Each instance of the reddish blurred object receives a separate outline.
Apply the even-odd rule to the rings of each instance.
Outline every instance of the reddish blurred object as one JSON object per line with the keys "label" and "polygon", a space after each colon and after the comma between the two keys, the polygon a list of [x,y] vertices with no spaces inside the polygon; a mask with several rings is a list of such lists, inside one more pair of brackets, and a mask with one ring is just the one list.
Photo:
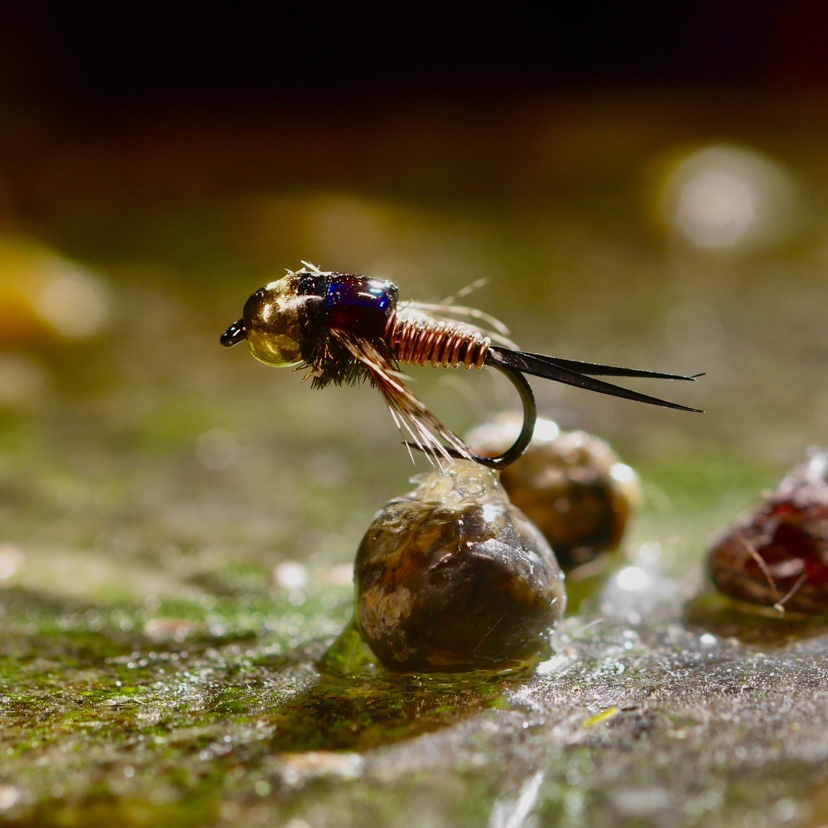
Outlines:
{"label": "reddish blurred object", "polygon": [[736,599],[778,609],[811,614],[828,612],[828,450],[812,450],[809,460],[785,476],[776,490],[768,494],[759,508],[743,516],[712,542],[708,562],[709,572],[717,590]]}

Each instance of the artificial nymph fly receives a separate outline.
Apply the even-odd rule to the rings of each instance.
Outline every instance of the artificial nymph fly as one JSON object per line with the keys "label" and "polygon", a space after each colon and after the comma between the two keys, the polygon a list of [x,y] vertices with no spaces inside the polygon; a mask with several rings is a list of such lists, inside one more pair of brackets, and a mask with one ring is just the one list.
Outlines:
{"label": "artificial nymph fly", "polygon": [[[465,458],[493,468],[503,468],[519,458],[531,440],[536,418],[535,400],[524,373],[623,398],[686,411],[699,411],[598,380],[595,376],[642,377],[693,381],[693,377],[609,366],[539,355],[496,344],[476,326],[435,316],[433,307],[409,303],[398,305],[398,287],[391,282],[357,275],[323,271],[305,262],[304,267],[256,291],[246,302],[242,317],[221,335],[221,344],[229,348],[246,338],[253,356],[270,366],[308,368],[313,387],[320,388],[330,384],[355,384],[367,379],[380,390],[398,427],[411,435],[414,447],[437,459]],[[410,390],[398,366],[403,364],[472,368],[493,367],[506,374],[518,391],[523,405],[523,427],[513,447],[495,458],[477,455],[452,431],[440,422]],[[470,310],[469,316],[485,316]]]}

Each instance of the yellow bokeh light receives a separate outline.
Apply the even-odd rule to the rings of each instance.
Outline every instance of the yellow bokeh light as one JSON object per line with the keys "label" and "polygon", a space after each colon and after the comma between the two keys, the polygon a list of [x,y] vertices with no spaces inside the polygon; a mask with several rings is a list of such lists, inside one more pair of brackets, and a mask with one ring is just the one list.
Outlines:
{"label": "yellow bokeh light", "polygon": [[713,145],[683,156],[670,169],[665,179],[661,201],[661,211],[671,228],[699,249],[725,249],[766,245],[784,238],[789,232],[795,204],[795,186],[792,176],[780,165],[759,153],[747,148],[724,145]]}

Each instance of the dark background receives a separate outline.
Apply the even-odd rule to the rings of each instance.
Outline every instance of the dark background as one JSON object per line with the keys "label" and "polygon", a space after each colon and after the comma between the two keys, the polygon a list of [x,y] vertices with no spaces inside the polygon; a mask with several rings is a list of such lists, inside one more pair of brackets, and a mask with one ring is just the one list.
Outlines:
{"label": "dark background", "polygon": [[264,98],[348,97],[360,93],[375,95],[522,92],[578,86],[624,86],[680,84],[821,87],[828,81],[828,6],[818,0],[739,2],[583,4],[578,9],[550,10],[545,14],[499,9],[494,13],[463,4],[419,3],[281,4],[258,10],[232,3],[208,7],[144,3],[93,4],[9,3],[0,14],[0,96],[18,105],[105,108],[152,102],[260,100]]}

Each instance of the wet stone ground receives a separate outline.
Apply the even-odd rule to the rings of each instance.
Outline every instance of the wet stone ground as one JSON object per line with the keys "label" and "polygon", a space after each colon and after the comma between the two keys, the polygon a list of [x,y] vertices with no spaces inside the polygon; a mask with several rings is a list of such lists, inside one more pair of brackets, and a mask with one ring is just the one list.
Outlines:
{"label": "wet stone ground", "polygon": [[[115,819],[128,824],[292,824],[302,825],[404,824],[414,811],[433,824],[519,825],[529,813],[558,824],[708,824],[713,819],[754,819],[763,824],[815,824],[823,816],[827,720],[825,640],[819,630],[776,627],[777,640],[758,645],[719,635],[755,625],[756,618],[726,618],[714,599],[695,612],[720,634],[710,632],[676,611],[676,584],[657,584],[668,599],[662,606],[649,594],[645,621],[629,623],[630,600],[621,572],[606,588],[604,610],[568,619],[555,637],[556,656],[532,671],[507,676],[391,677],[364,667],[353,676],[318,667],[334,627],[347,620],[347,597],[334,614],[321,608],[324,590],[312,589],[300,611],[259,596],[219,604],[197,622],[146,620],[147,610],[108,612],[37,599],[25,589],[10,589],[5,602],[3,710],[2,801],[7,818],[68,825]],[[246,626],[242,603],[259,624]]]}
{"label": "wet stone ground", "polygon": [[[343,124],[336,156],[319,172],[284,132],[261,129],[256,186],[242,181],[229,193],[199,190],[223,156],[248,149],[254,136],[191,148],[200,138],[183,127],[162,156],[178,178],[152,177],[152,135],[107,147],[106,164],[146,173],[99,192],[93,175],[69,183],[83,196],[68,206],[48,170],[72,171],[73,145],[54,147],[42,170],[20,148],[21,163],[41,185],[0,252],[0,822],[22,825],[351,826],[442,826],[816,826],[828,822],[828,626],[774,610],[748,611],[713,595],[703,573],[708,541],[817,444],[826,444],[825,219],[824,123],[819,113],[776,101],[774,126],[749,120],[768,106],[705,108],[630,100],[620,109],[599,101],[570,106],[568,133],[559,136],[560,112],[552,102],[509,115],[524,125],[468,154],[434,120],[433,153],[396,175],[387,159],[406,156],[410,122],[399,116],[380,129]],[[599,575],[567,584],[569,613],[554,634],[552,657],[526,670],[497,674],[391,676],[371,662],[348,629],[354,607],[351,565],[364,532],[381,505],[411,489],[412,465],[376,393],[367,388],[312,391],[294,372],[267,369],[217,341],[251,291],[302,260],[396,280],[404,296],[431,301],[489,275],[473,303],[499,315],[528,350],[709,376],[694,386],[667,389],[682,402],[708,409],[704,417],[654,409],[534,382],[542,415],[606,437],[641,477],[643,501],[621,553]],[[674,190],[712,156],[677,165],[691,135],[704,148],[724,136],[739,138],[728,174],[746,176],[770,222],[735,240],[697,218]],[[420,371],[415,390],[458,432],[515,403],[508,391],[487,377]],[[33,262],[82,262],[82,271],[48,290]],[[101,323],[82,330],[61,312],[78,289]],[[13,196],[25,189],[11,166],[4,173]],[[685,229],[668,226],[670,197]]]}

